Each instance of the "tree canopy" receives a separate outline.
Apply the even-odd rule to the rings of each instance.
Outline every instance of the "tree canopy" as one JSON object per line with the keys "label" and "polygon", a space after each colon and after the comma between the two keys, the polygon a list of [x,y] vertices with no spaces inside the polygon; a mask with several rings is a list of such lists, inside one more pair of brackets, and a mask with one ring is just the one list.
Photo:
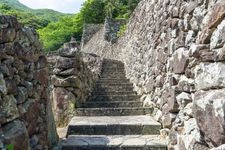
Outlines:
{"label": "tree canopy", "polygon": [[61,18],[59,21],[54,23],[55,22],[49,23],[49,25],[48,26],[42,29],[38,30],[39,33],[45,49],[47,51],[51,51],[56,50],[64,43],[68,41],[72,36],[77,38],[76,39],[79,41],[81,37],[83,25],[83,20],[81,19],[81,15],[80,13],[70,17],[71,16]]}

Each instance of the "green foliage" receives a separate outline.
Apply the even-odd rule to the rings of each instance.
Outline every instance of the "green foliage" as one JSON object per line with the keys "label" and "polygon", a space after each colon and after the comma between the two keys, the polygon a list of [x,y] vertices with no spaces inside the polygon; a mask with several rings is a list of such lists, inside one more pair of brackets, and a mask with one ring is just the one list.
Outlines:
{"label": "green foliage", "polygon": [[7,144],[7,150],[14,150],[14,145],[13,144],[9,144],[8,146]]}
{"label": "green foliage", "polygon": [[86,0],[80,12],[81,14],[81,16],[85,23],[103,23],[105,18],[105,17],[114,18],[122,18],[129,19],[130,16],[133,11],[136,7],[140,0]]}
{"label": "green foliage", "polygon": [[58,22],[52,23],[51,23],[46,27],[42,29],[38,30],[39,33],[45,49],[47,51],[51,51],[56,50],[64,43],[70,40],[71,37],[73,36],[77,38],[77,40],[80,40],[82,32],[83,22],[83,21],[80,14],[75,14],[77,15],[65,17],[61,18]]}
{"label": "green foliage", "polygon": [[120,18],[129,19],[129,17],[133,11],[136,7],[140,0],[104,0],[105,10],[107,17],[112,18]]}
{"label": "green foliage", "polygon": [[124,35],[127,28],[127,27],[126,23],[125,25],[120,26],[120,30],[118,31],[117,36],[120,37]]}
{"label": "green foliage", "polygon": [[11,9],[11,8],[9,5],[5,4],[0,4],[0,8],[1,10],[10,11]]}
{"label": "green foliage", "polygon": [[43,19],[44,20],[48,20],[50,22],[54,22],[58,21],[61,17],[68,16],[72,15],[70,14],[64,14],[60,12],[55,11],[50,9],[39,9],[35,10],[32,10],[31,13],[34,14],[34,15],[39,17]]}
{"label": "green foliage", "polygon": [[80,12],[81,16],[85,23],[94,23],[98,24],[99,23],[103,23],[106,16],[105,17],[104,8],[104,4],[102,0],[86,0],[88,1],[84,2],[83,6]]}

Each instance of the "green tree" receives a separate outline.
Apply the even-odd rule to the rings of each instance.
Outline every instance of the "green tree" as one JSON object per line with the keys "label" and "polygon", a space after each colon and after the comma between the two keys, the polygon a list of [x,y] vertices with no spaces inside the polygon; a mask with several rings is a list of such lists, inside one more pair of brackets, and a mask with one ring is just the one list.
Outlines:
{"label": "green tree", "polygon": [[2,3],[4,4],[0,4],[0,9],[3,10],[8,11],[12,9],[9,5]]}
{"label": "green tree", "polygon": [[104,8],[104,4],[102,0],[86,0],[88,1],[84,2],[83,6],[80,12],[81,14],[81,16],[85,23],[100,23],[104,22],[105,16]]}
{"label": "green tree", "polygon": [[45,49],[47,51],[53,51],[58,49],[64,43],[68,41],[69,41],[72,36],[76,37],[78,41],[80,40],[82,32],[83,25],[83,21],[81,18],[81,17],[80,13],[73,16],[65,17],[62,18],[57,22],[50,23],[47,27],[42,29],[38,30],[39,33]]}

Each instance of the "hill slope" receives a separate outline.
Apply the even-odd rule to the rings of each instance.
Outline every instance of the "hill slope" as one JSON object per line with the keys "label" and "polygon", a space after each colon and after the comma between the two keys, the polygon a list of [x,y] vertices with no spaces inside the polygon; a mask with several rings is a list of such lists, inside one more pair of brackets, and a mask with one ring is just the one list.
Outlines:
{"label": "hill slope", "polygon": [[0,13],[2,14],[6,14],[16,16],[19,20],[22,23],[27,26],[32,26],[37,29],[43,28],[44,27],[48,25],[48,23],[58,21],[61,17],[69,15],[49,9],[32,9],[22,4],[17,0],[0,0]]}
{"label": "hill slope", "polygon": [[12,7],[17,10],[29,10],[30,8],[24,5],[17,0],[0,0],[0,3],[3,4],[3,3],[9,5],[11,7]]}

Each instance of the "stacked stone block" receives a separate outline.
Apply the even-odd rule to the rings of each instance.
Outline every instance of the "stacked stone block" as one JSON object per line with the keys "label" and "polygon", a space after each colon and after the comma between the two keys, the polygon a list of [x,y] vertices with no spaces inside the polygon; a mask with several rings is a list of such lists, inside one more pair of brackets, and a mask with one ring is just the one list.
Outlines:
{"label": "stacked stone block", "polygon": [[49,149],[53,147],[53,145],[57,143],[57,138],[54,121],[51,109],[51,105],[48,92],[49,90],[47,61],[45,57],[42,53],[42,47],[39,41],[37,33],[32,29],[21,26],[14,17],[0,15],[0,149],[4,149],[8,146],[14,147],[15,150],[28,149]]}
{"label": "stacked stone block", "polygon": [[94,55],[88,54],[84,54],[80,53],[76,41],[72,41],[68,43],[65,43],[63,48],[59,49],[58,56],[56,56],[56,63],[54,67],[53,74],[51,81],[53,85],[52,97],[53,101],[53,108],[56,121],[58,127],[66,126],[74,114],[76,105],[80,103],[85,101],[89,95],[90,92],[92,91],[93,85],[98,77],[100,71],[101,65],[101,59]]}

